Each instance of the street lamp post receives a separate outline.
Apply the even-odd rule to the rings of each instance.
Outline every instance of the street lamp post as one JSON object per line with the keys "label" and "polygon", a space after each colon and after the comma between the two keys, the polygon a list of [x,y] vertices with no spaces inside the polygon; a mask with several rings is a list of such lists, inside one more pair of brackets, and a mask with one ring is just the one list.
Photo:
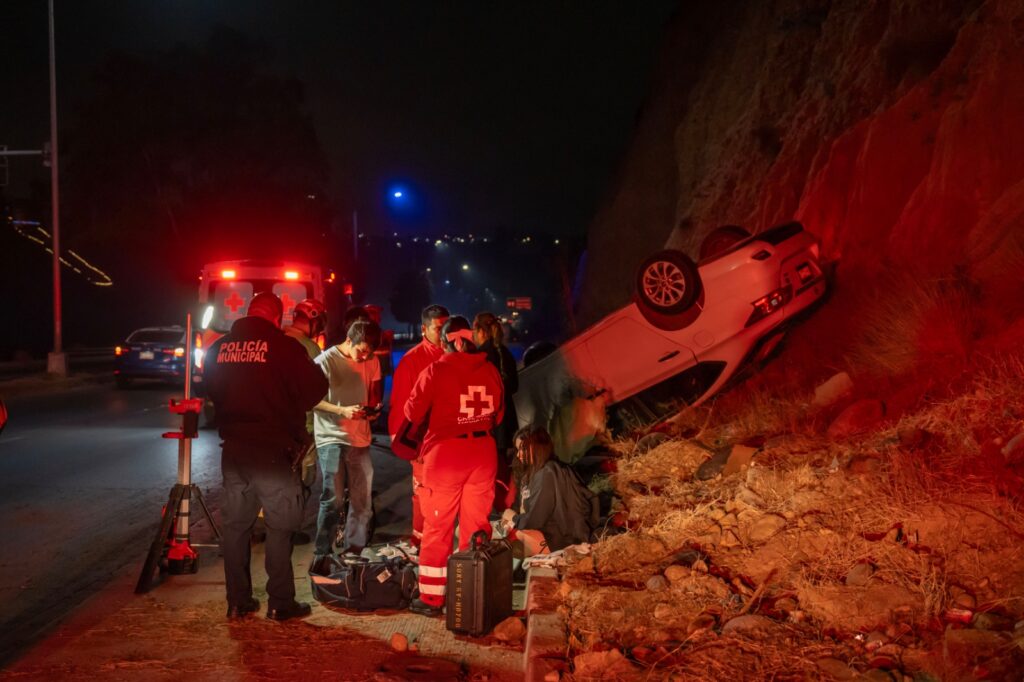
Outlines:
{"label": "street lamp post", "polygon": [[62,348],[62,311],[61,288],[59,232],[58,146],[55,53],[54,11],[53,0],[48,1],[49,22],[49,65],[50,87],[51,192],[52,214],[52,244],[53,312],[54,328],[53,351],[48,355],[47,372],[63,377],[67,375],[66,357]]}

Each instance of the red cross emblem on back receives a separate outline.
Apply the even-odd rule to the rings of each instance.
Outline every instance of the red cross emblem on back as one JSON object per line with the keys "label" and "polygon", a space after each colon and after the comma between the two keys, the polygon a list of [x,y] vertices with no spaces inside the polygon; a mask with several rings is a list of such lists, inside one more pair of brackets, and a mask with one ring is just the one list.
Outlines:
{"label": "red cross emblem on back", "polygon": [[239,308],[240,308],[247,302],[241,297],[240,297],[237,291],[232,291],[231,295],[224,301],[225,305],[230,308],[232,314],[237,313]]}
{"label": "red cross emblem on back", "polygon": [[485,416],[494,412],[494,399],[487,391],[485,386],[468,386],[468,392],[460,395],[460,413],[470,419]]}

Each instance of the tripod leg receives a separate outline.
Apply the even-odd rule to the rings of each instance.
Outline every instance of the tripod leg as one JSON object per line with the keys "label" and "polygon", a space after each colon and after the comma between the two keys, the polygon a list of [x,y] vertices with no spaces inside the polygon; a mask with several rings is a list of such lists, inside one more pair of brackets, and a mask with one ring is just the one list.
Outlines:
{"label": "tripod leg", "polygon": [[198,501],[218,541],[222,541],[222,537],[218,527],[215,522],[210,511],[209,510],[198,486],[193,484],[191,487],[193,490],[192,498]]}
{"label": "tripod leg", "polygon": [[151,585],[153,573],[157,567],[173,528],[179,506],[187,487],[177,483],[171,490],[168,503],[162,518],[160,526],[156,536],[151,546],[135,589],[136,594],[146,593]]}

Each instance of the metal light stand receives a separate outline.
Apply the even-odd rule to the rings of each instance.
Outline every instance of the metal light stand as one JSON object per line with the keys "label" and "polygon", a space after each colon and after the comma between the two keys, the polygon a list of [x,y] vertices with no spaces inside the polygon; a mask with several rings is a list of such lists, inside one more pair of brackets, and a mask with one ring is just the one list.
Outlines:
{"label": "metal light stand", "polygon": [[160,526],[146,559],[135,590],[136,595],[150,590],[155,570],[159,566],[161,571],[174,575],[196,573],[198,569],[198,555],[190,541],[190,503],[193,498],[198,502],[218,541],[221,541],[221,534],[203,498],[199,487],[191,482],[191,441],[198,436],[198,421],[203,402],[201,398],[191,399],[192,335],[192,316],[188,313],[186,321],[186,350],[184,400],[169,399],[169,411],[182,416],[182,429],[165,433],[161,437],[178,440],[178,481],[172,488],[167,505],[163,508]]}

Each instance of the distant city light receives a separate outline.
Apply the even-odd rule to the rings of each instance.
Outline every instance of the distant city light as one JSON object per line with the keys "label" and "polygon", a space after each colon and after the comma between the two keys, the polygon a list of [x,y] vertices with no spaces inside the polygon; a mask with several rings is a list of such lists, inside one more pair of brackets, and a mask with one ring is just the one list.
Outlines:
{"label": "distant city light", "polygon": [[447,286],[451,284],[450,280],[449,279],[445,279],[444,284]]}
{"label": "distant city light", "polygon": [[554,242],[555,245],[559,245],[560,244],[560,240],[559,239],[555,239]]}
{"label": "distant city light", "polygon": [[468,271],[470,268],[468,264],[462,264],[461,269],[464,271]]}
{"label": "distant city light", "polygon": [[443,241],[439,239],[435,241],[435,246],[439,247],[442,246]]}
{"label": "distant city light", "polygon": [[426,269],[427,274],[428,273],[432,272],[432,268],[428,267]]}

